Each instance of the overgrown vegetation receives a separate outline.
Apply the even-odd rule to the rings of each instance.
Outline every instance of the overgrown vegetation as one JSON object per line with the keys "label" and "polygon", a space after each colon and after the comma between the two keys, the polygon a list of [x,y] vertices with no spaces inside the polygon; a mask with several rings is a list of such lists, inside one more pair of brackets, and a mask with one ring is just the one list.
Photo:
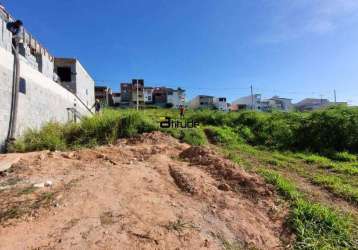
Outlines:
{"label": "overgrown vegetation", "polygon": [[269,183],[273,184],[281,195],[292,205],[289,223],[296,234],[295,249],[358,249],[357,232],[354,227],[357,221],[352,219],[340,210],[332,209],[331,204],[327,204],[311,199],[308,189],[298,188],[294,178],[287,178],[283,175],[296,175],[313,185],[322,187],[335,196],[342,198],[357,207],[358,202],[358,109],[347,107],[332,107],[308,113],[282,113],[278,112],[264,113],[247,111],[235,113],[225,113],[211,110],[187,111],[186,120],[194,120],[200,123],[201,127],[189,129],[163,129],[159,128],[160,117],[168,116],[179,119],[177,111],[162,109],[144,110],[139,112],[131,110],[106,110],[101,114],[90,118],[86,118],[76,125],[72,123],[63,125],[56,123],[49,123],[39,130],[30,130],[12,146],[13,151],[23,152],[48,149],[53,150],[66,150],[81,147],[90,147],[114,142],[119,138],[132,137],[144,132],[159,130],[168,133],[182,141],[192,145],[203,145],[211,143],[226,153],[229,158],[248,170],[259,173]]}
{"label": "overgrown vegetation", "polygon": [[267,182],[273,184],[284,197],[291,202],[292,210],[289,220],[291,226],[295,233],[297,238],[295,244],[295,249],[354,249],[358,248],[356,234],[357,232],[354,224],[348,216],[341,215],[337,212],[320,204],[311,202],[304,198],[304,195],[298,191],[294,184],[283,177],[274,171],[270,170],[261,170],[260,172]]}
{"label": "overgrown vegetation", "polygon": [[[217,111],[204,110],[189,113],[189,119],[193,119],[205,125],[220,126],[227,126],[232,128],[248,143],[255,145],[263,145],[275,149],[303,150],[321,153],[340,152],[345,151],[358,153],[358,108],[350,107],[338,106],[307,113],[291,112],[287,113],[281,112],[276,112],[268,113],[247,111],[241,112],[236,112],[227,114]],[[341,158],[345,158],[345,153],[338,153],[336,157]]]}
{"label": "overgrown vegetation", "polygon": [[113,143],[117,138],[131,137],[146,132],[158,130],[157,124],[151,119],[145,115],[134,111],[128,111],[120,112],[112,110],[106,110],[100,115],[96,115],[92,117],[83,119],[80,123],[76,124],[74,123],[62,124],[51,122],[47,124],[39,130],[31,129],[21,138],[14,143],[11,148],[12,151],[21,152],[35,151],[48,149],[49,150],[64,150],[82,147],[91,147],[104,144]]}
{"label": "overgrown vegetation", "polygon": [[190,129],[173,129],[163,130],[161,131],[166,132],[168,133],[174,137],[182,141],[182,142],[189,143],[187,144],[198,146],[203,145],[207,143],[207,140],[204,132],[203,131],[203,130],[196,128],[192,128]]}

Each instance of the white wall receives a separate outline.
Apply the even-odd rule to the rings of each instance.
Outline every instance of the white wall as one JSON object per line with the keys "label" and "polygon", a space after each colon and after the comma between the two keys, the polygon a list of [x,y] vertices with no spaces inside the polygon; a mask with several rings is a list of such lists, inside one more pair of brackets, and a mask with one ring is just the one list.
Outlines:
{"label": "white wall", "polygon": [[214,98],[214,106],[219,110],[224,111],[228,111],[228,106],[226,101],[219,101],[219,98]]}
{"label": "white wall", "polygon": [[10,52],[11,52],[12,34],[7,30],[6,26],[6,22],[2,19],[0,17],[0,47],[1,47]]}
{"label": "white wall", "polygon": [[115,104],[119,104],[121,101],[121,97],[119,96],[113,96],[113,103]]}
{"label": "white wall", "polygon": [[167,98],[167,102],[173,104],[173,108],[179,108],[180,105],[184,105],[185,103],[185,93],[174,90],[171,95],[168,95]]}
{"label": "white wall", "polygon": [[145,89],[144,87],[144,101],[147,102],[153,102],[153,89]]}
{"label": "white wall", "polygon": [[[68,113],[67,108],[72,108],[77,102],[77,110],[83,115],[91,115],[72,93],[28,65],[22,61],[20,67],[20,76],[26,80],[26,94],[19,93],[19,97],[16,134],[18,136],[22,135],[28,128],[39,128],[45,123],[51,121],[68,122]],[[13,55],[4,49],[0,47],[0,147],[3,147],[7,134],[10,114],[12,81],[13,63]]]}
{"label": "white wall", "polygon": [[76,93],[79,98],[88,106],[91,107],[94,105],[95,99],[94,86],[95,88],[95,82],[79,62],[77,59],[76,64]]}
{"label": "white wall", "polygon": [[251,96],[242,97],[232,102],[232,104],[233,106],[238,105],[246,105],[248,109],[251,109],[252,107],[252,101],[253,103],[254,109],[260,109],[261,95],[257,94],[253,95],[253,100]]}

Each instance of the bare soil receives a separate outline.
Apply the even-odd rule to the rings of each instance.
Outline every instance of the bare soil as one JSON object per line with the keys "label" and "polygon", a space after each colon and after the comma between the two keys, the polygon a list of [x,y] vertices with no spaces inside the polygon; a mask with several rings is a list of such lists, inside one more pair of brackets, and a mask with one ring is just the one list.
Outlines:
{"label": "bare soil", "polygon": [[[242,248],[269,249],[286,249],[292,238],[285,225],[285,218],[288,212],[287,205],[278,198],[272,187],[266,184],[260,177],[248,173],[208,148],[198,147],[191,147],[159,132],[145,134],[138,138],[119,140],[117,144],[91,149],[85,149],[72,152],[41,152],[21,155],[21,159],[0,175],[0,249],[223,249],[235,246]],[[51,181],[47,187],[34,187],[34,184],[45,183]]]}

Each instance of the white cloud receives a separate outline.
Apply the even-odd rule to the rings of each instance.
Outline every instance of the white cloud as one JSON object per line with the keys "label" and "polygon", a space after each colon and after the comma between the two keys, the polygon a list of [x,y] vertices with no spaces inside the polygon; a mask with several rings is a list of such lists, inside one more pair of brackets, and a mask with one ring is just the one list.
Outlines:
{"label": "white cloud", "polygon": [[358,21],[358,0],[279,0],[275,1],[266,1],[265,4],[271,10],[272,16],[265,33],[259,40],[261,42],[267,43],[272,43],[295,39],[307,35],[315,34],[320,35],[333,31],[345,24],[354,21],[354,22]]}

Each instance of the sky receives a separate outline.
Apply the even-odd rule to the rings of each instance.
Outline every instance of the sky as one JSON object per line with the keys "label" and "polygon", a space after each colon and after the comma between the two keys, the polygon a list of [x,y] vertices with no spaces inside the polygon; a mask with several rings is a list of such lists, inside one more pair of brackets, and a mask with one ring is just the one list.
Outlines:
{"label": "sky", "polygon": [[262,94],[264,99],[276,95],[292,99],[296,102],[307,97],[333,99],[334,88],[337,92],[337,101],[345,101],[352,105],[358,105],[358,0],[150,0],[104,0],[100,1],[88,0],[35,0],[31,1],[9,0],[0,1],[14,17],[23,20],[25,27],[56,57],[76,57],[99,85],[108,85],[115,91],[119,91],[119,84],[135,78],[145,79],[145,85],[154,86],[181,87],[186,89],[188,99],[201,94],[227,97],[230,102],[239,97],[250,95],[250,87],[252,84],[254,93]]}

